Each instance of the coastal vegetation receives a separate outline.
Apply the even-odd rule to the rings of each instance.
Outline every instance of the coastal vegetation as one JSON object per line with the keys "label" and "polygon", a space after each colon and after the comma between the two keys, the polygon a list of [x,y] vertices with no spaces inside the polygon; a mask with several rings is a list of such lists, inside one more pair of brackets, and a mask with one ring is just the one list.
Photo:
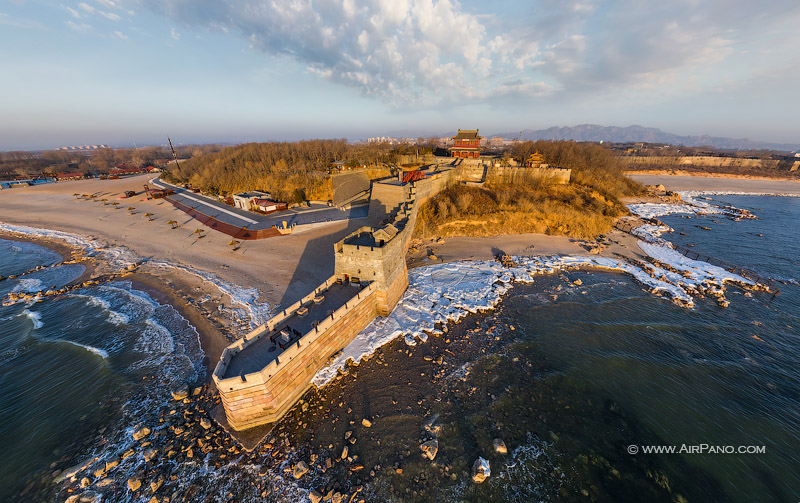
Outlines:
{"label": "coastal vegetation", "polygon": [[[385,143],[353,145],[342,139],[288,142],[252,143],[224,148],[217,152],[193,158],[180,164],[179,168],[171,169],[164,177],[172,183],[187,183],[209,194],[227,194],[250,190],[263,190],[271,193],[274,199],[282,201],[293,201],[299,193],[303,199],[322,200],[332,199],[332,189],[329,171],[332,162],[342,161],[349,167],[364,166],[373,168],[401,163],[405,156],[430,153],[434,146],[389,145]],[[374,170],[372,178],[385,175],[385,170]]]}
{"label": "coastal vegetation", "polygon": [[624,176],[616,154],[598,145],[563,141],[557,142],[540,141],[519,143],[506,154],[520,163],[535,151],[542,153],[549,164],[573,169],[570,184],[558,184],[549,179],[524,173],[509,177],[490,177],[483,186],[452,185],[421,207],[415,232],[418,237],[481,236],[535,232],[579,238],[593,238],[610,230],[615,218],[629,213],[620,198],[639,194],[644,190],[641,185]]}
{"label": "coastal vegetation", "polygon": [[[9,180],[53,175],[61,173],[103,174],[116,167],[144,168],[148,166],[162,167],[173,158],[170,147],[156,146],[134,148],[101,148],[89,151],[78,151],[56,150],[39,152],[31,151],[12,151],[0,153],[0,179]],[[183,145],[175,147],[176,155],[181,158],[198,156],[219,150],[221,147],[217,145]]]}

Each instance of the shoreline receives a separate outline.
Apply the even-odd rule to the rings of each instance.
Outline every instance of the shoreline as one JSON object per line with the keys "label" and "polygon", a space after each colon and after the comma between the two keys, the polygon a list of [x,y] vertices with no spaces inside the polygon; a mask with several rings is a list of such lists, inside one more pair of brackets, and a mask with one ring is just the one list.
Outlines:
{"label": "shoreline", "polygon": [[109,278],[97,273],[100,259],[93,257],[87,257],[83,249],[52,237],[16,233],[0,230],[0,239],[12,241],[33,243],[51,250],[61,255],[62,259],[56,266],[68,260],[79,259],[86,269],[79,277],[67,283],[66,287],[76,287],[86,282],[96,280],[131,281],[131,288],[145,293],[154,301],[172,307],[197,331],[201,347],[205,354],[202,364],[207,371],[203,381],[204,385],[211,382],[211,374],[223,350],[229,343],[223,332],[224,327],[214,325],[216,320],[210,319],[188,302],[185,296],[198,303],[204,292],[191,295],[192,288],[185,291],[171,287],[169,283],[180,282],[188,283],[190,281],[179,279],[181,273],[177,271],[171,276],[169,272],[158,274],[136,270],[132,272],[122,272],[119,277]]}
{"label": "shoreline", "polygon": [[793,181],[800,182],[800,176],[796,177],[785,177],[775,176],[777,177],[747,175],[731,173],[716,173],[697,171],[693,171],[670,169],[662,169],[658,170],[626,170],[622,173],[626,176],[637,175],[650,176],[683,176],[701,178],[722,178],[761,181]]}

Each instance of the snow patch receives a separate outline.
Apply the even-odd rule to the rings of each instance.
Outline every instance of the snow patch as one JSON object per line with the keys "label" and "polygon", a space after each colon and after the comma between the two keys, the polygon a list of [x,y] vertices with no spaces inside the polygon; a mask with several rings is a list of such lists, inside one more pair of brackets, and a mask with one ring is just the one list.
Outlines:
{"label": "snow patch", "polygon": [[311,381],[319,387],[331,381],[349,360],[357,363],[383,345],[402,335],[409,346],[427,340],[428,334],[441,334],[436,325],[457,321],[471,313],[493,309],[515,282],[532,282],[535,275],[552,273],[561,270],[589,267],[620,271],[629,274],[655,292],[663,293],[688,306],[693,306],[692,297],[677,280],[686,281],[681,276],[653,265],[651,273],[626,262],[604,257],[566,256],[514,257],[519,266],[507,269],[495,261],[463,261],[433,265],[409,270],[409,287],[391,315],[373,320],[342,352],[331,364],[318,372]]}

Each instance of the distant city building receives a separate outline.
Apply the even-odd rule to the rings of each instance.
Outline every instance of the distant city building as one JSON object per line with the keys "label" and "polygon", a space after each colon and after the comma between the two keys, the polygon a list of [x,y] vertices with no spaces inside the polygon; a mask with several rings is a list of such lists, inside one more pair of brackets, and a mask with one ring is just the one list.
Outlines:
{"label": "distant city building", "polygon": [[488,140],[488,145],[492,147],[503,147],[504,145],[504,140],[502,137],[496,136]]}
{"label": "distant city building", "polygon": [[56,151],[79,152],[87,152],[96,150],[100,149],[111,148],[107,145],[103,144],[95,145],[71,146],[66,146],[60,147],[53,149]]}
{"label": "distant city building", "polygon": [[480,144],[482,139],[479,135],[478,129],[474,130],[463,130],[459,129],[457,135],[452,138],[453,142],[453,146],[449,149],[452,157],[469,158],[480,158]]}
{"label": "distant city building", "polygon": [[379,136],[381,137],[375,137],[369,138],[367,139],[367,143],[385,143],[394,144],[398,143],[398,142],[397,138],[391,137]]}

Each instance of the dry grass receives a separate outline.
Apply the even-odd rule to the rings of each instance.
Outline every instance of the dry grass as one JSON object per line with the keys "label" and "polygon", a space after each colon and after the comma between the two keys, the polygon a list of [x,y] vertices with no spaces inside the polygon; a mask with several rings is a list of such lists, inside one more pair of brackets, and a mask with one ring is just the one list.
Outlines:
{"label": "dry grass", "polygon": [[630,190],[627,181],[602,180],[583,173],[573,174],[575,180],[569,184],[559,185],[540,179],[495,180],[481,187],[453,185],[425,204],[420,210],[415,233],[418,237],[485,236],[525,233],[540,233],[590,239],[609,231],[616,217],[627,214],[627,210],[614,194],[609,194],[607,190],[619,190],[626,194]]}

